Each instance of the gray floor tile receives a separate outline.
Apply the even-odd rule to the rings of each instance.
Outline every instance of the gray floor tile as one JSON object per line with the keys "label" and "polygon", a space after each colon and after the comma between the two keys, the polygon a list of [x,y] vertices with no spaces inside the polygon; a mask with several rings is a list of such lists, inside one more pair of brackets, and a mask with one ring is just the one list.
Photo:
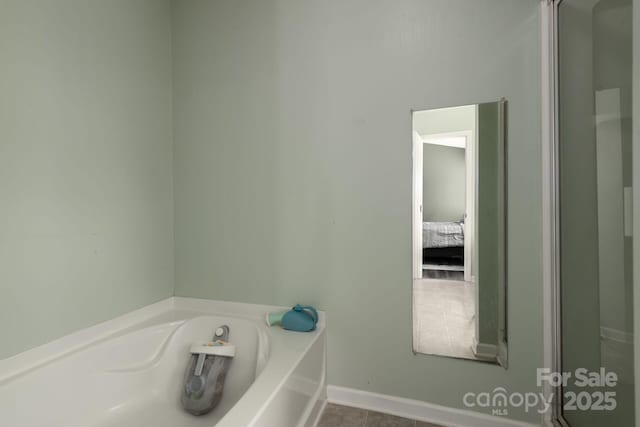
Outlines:
{"label": "gray floor tile", "polygon": [[375,412],[369,411],[367,415],[365,427],[415,427],[416,421],[391,415]]}
{"label": "gray floor tile", "polygon": [[367,415],[367,411],[365,410],[332,404],[328,404],[326,407],[318,425],[318,427],[364,427]]}
{"label": "gray floor tile", "polygon": [[433,424],[421,421],[417,421],[416,423],[416,427],[442,427],[440,426]]}
{"label": "gray floor tile", "polygon": [[355,408],[333,404],[328,404],[325,409],[317,427],[416,427],[443,427],[438,425],[421,421],[417,421],[387,414]]}
{"label": "gray floor tile", "polygon": [[413,305],[414,327],[413,335],[414,348],[418,353],[450,356],[469,359],[476,359],[472,349],[475,332],[475,285],[464,282],[437,280],[414,280]]}

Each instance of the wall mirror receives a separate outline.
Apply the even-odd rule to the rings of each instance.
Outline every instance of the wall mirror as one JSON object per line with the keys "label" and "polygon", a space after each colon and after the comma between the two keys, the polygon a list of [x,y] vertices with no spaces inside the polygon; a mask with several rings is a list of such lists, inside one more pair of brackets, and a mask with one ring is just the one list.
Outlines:
{"label": "wall mirror", "polygon": [[412,112],[413,163],[413,352],[496,363],[506,367],[507,362],[506,282],[505,234],[506,100],[494,102]]}

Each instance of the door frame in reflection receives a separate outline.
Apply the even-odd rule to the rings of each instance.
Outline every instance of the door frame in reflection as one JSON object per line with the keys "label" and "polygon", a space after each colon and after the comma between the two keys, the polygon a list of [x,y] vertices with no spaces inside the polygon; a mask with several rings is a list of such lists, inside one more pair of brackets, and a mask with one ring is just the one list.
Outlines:
{"label": "door frame in reflection", "polygon": [[[471,129],[451,132],[414,136],[414,144],[423,144],[413,148],[415,155],[414,161],[413,176],[414,183],[422,183],[424,174],[423,155],[422,147],[426,144],[457,147],[465,150],[465,230],[464,253],[464,281],[469,282],[476,282],[472,274],[472,256],[473,238],[475,231],[475,202],[476,192],[475,141]],[[414,185],[414,192],[413,196],[414,204],[414,214],[421,220],[424,205],[423,194],[424,189],[419,185]],[[422,253],[422,244],[414,244],[414,279],[421,279],[423,270]],[[414,242],[422,243],[422,229],[421,222],[413,226],[413,236]],[[456,140],[465,139],[461,145]],[[476,129],[477,127],[477,107],[476,109]]]}

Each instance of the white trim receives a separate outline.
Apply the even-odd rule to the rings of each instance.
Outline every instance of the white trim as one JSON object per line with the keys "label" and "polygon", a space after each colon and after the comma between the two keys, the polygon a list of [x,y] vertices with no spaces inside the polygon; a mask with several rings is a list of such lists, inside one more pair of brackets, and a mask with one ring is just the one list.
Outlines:
{"label": "white trim", "polygon": [[[422,268],[423,261],[422,256],[422,249],[423,243],[422,239],[423,205],[423,140],[417,132],[412,130],[413,147],[412,152],[413,163],[412,176],[412,239],[413,279],[416,280],[421,279],[423,275]],[[413,126],[413,116],[412,118],[412,128]]]}
{"label": "white trim", "polygon": [[[556,78],[555,67],[555,34],[554,11],[556,6],[553,1],[546,0],[541,2],[541,81],[542,91],[541,95],[542,157],[542,257],[543,279],[543,367],[555,372],[560,370],[559,326],[559,291],[557,277],[556,212],[556,165],[555,128],[555,82]],[[555,403],[552,411],[547,411],[543,417],[544,425],[553,427],[560,416],[556,390],[546,382],[543,386],[543,394],[548,402],[552,397]]]}
{"label": "white trim", "polygon": [[478,179],[477,172],[478,168],[477,161],[478,133],[479,121],[478,110],[479,112],[478,104],[474,104],[474,130],[468,132],[465,154],[465,195],[464,250],[464,281],[476,283],[473,279],[475,267],[473,261],[474,248],[476,244],[476,210],[478,191]]}
{"label": "white trim", "polygon": [[374,411],[381,412],[402,417],[436,424],[449,427],[539,427],[538,425],[490,415],[474,411],[452,408],[416,400],[386,395],[348,388],[332,385],[328,385],[327,390],[328,402],[338,404]]}
{"label": "white trim", "polygon": [[[424,143],[433,143],[428,140],[436,140],[443,139],[460,137],[464,136],[468,139],[472,137],[473,130],[459,130],[461,131],[456,131],[440,133],[428,134],[424,134],[418,135],[423,139]],[[476,103],[471,105],[477,105]],[[436,110],[441,110],[440,108]]]}
{"label": "white trim", "polygon": [[443,146],[462,149],[465,149],[467,145],[467,138],[460,136],[438,137],[428,136],[430,137],[423,138],[423,142],[426,144]]}
{"label": "white trim", "polygon": [[496,359],[498,355],[499,349],[497,345],[482,343],[478,342],[476,337],[474,335],[473,342],[473,348],[474,354],[477,358],[482,359],[488,359],[492,360],[492,361]]}

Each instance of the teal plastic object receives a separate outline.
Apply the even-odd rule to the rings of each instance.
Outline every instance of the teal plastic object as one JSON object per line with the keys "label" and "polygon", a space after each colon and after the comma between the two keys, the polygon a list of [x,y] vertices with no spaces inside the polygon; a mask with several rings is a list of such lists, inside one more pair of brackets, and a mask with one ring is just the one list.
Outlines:
{"label": "teal plastic object", "polygon": [[276,313],[269,313],[267,316],[267,322],[269,326],[279,325],[287,330],[303,332],[307,332],[315,330],[318,319],[318,314],[316,309],[311,306],[303,306],[298,304],[289,311]]}

